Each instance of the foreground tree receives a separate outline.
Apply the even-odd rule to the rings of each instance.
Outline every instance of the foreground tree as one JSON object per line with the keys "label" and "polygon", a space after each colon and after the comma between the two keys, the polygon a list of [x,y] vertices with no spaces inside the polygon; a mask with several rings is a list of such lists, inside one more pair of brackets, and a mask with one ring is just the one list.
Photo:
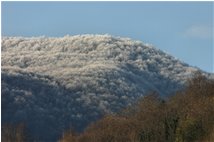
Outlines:
{"label": "foreground tree", "polygon": [[66,140],[65,142],[126,142],[195,142],[193,141],[202,142],[211,142],[214,138],[214,122],[214,80],[208,79],[200,73],[196,73],[195,77],[188,81],[188,86],[184,90],[180,91],[168,98],[164,100],[156,93],[151,93],[145,96],[135,105],[123,111],[117,115],[113,115],[107,116],[100,120],[90,125],[83,133],[78,135],[74,135],[71,133],[63,136],[62,140]]}

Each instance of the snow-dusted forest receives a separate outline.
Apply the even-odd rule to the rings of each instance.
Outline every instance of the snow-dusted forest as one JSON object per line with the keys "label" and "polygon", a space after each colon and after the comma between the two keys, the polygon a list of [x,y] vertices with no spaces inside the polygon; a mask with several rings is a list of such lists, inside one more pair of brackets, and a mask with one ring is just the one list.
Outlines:
{"label": "snow-dusted forest", "polygon": [[78,35],[76,36],[67,36],[59,38],[41,37],[34,37],[30,38],[20,37],[2,37],[2,74],[2,123],[18,123],[22,122],[26,123],[35,138],[45,141],[56,140],[65,129],[72,127],[79,131],[83,130],[87,125],[107,113],[114,113],[131,104],[150,91],[156,91],[164,97],[180,89],[185,85],[186,79],[191,77],[193,73],[200,70],[190,66],[156,48],[151,45],[139,41],[135,41],[128,38],[115,37],[108,35]]}

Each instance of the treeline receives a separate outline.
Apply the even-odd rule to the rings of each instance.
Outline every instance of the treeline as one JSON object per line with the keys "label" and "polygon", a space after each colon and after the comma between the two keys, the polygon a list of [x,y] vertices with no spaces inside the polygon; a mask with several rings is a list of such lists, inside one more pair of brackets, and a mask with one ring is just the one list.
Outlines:
{"label": "treeline", "polygon": [[196,74],[194,78],[190,80],[188,86],[185,90],[178,92],[174,95],[166,99],[162,99],[159,95],[155,93],[151,93],[142,98],[135,106],[128,108],[119,114],[115,115],[109,115],[98,121],[92,124],[82,133],[78,134],[71,130],[65,132],[62,137],[59,141],[62,142],[212,142],[214,139],[214,80],[208,79],[200,74]]}
{"label": "treeline", "polygon": [[[183,90],[176,93],[176,94],[164,99],[160,97],[157,93],[151,93],[145,96],[134,105],[115,115],[108,115],[87,127],[83,133],[77,133],[71,129],[64,132],[58,142],[212,142],[214,139],[214,80],[205,77],[198,73],[194,78],[188,81],[188,86]],[[21,142],[30,141],[23,125],[17,125],[17,127],[13,127],[12,125],[4,125],[2,128],[2,141],[13,142]]]}

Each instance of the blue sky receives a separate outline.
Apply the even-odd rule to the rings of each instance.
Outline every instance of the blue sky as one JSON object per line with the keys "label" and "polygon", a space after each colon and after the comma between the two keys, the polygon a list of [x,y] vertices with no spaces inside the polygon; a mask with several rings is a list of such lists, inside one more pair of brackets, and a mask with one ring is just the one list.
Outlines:
{"label": "blue sky", "polygon": [[214,11],[214,2],[2,2],[2,36],[43,36],[41,35],[56,37],[63,36],[67,34],[71,35],[82,34],[105,34],[107,33],[115,36],[128,37],[148,43],[150,43],[185,62],[193,66],[196,66],[208,72],[214,72],[214,50],[213,37],[214,27],[213,23]]}

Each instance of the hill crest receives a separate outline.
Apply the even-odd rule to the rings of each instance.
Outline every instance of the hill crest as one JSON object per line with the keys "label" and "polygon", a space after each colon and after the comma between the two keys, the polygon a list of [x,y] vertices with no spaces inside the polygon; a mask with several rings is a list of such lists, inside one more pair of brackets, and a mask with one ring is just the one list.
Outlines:
{"label": "hill crest", "polygon": [[[134,41],[128,38],[115,37],[108,35],[79,35],[75,36],[67,36],[60,38],[38,37],[31,38],[15,37],[2,37],[2,106],[4,106],[2,112],[2,122],[12,122],[17,123],[24,120],[28,125],[31,131],[35,136],[45,141],[49,141],[55,139],[65,129],[70,126],[82,131],[88,124],[97,119],[106,113],[114,113],[123,108],[131,104],[150,91],[155,91],[163,96],[168,95],[180,89],[185,85],[186,79],[190,77],[195,72],[200,70],[190,66],[182,62],[154,47],[139,41]],[[54,130],[50,135],[45,132],[49,129]]]}

